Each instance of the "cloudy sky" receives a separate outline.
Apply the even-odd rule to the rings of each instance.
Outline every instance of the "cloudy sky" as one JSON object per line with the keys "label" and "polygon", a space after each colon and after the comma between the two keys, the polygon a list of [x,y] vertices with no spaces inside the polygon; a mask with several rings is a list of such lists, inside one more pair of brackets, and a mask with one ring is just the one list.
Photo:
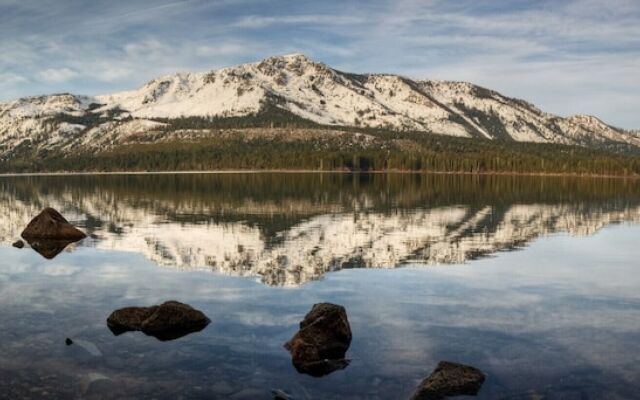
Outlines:
{"label": "cloudy sky", "polygon": [[161,74],[179,71],[206,70],[260,59],[272,55],[299,52],[337,68],[357,72],[379,72],[400,73],[411,77],[470,81],[537,104],[545,110],[562,115],[581,113],[599,116],[609,123],[626,128],[640,128],[640,1],[636,0],[367,0],[282,1],[266,0],[55,0],[0,0],[0,100],[52,92],[95,94],[133,88]]}

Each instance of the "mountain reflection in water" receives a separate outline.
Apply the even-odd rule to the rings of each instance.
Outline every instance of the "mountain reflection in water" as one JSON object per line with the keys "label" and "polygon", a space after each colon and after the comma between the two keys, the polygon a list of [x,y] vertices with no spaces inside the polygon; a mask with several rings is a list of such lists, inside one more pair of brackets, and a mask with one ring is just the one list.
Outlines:
{"label": "mountain reflection in water", "polygon": [[[0,177],[0,309],[0,399],[35,398],[168,398],[273,399],[275,393],[286,393],[297,399],[407,399],[443,359],[476,367],[487,375],[478,399],[585,399],[634,398],[640,390],[640,307],[637,240],[640,228],[630,223],[590,235],[607,224],[639,221],[640,186],[633,180],[424,175],[270,174],[203,174],[195,175]],[[351,364],[320,378],[298,373],[284,344],[293,337],[315,303],[344,305],[353,336],[346,355]],[[170,341],[159,341],[140,332],[114,336],[107,326],[113,310],[162,304],[171,298],[201,311],[212,322],[206,328]],[[56,258],[46,259],[32,250],[11,247],[29,220],[47,205],[55,207],[90,236],[66,247]],[[425,264],[458,263],[512,249],[523,249],[459,265],[423,268]],[[563,234],[540,240],[534,238],[558,232]],[[264,284],[240,276],[258,277]]]}
{"label": "mountain reflection in water", "polygon": [[[608,224],[640,220],[640,189],[635,181],[598,179],[429,175],[269,174],[216,174],[157,175],[14,177],[0,179],[0,206],[5,217],[0,224],[0,241],[11,244],[29,220],[45,206],[51,206],[61,211],[70,221],[92,236],[67,248],[70,252],[79,245],[141,253],[159,265],[184,269],[202,269],[243,276],[257,276],[267,285],[296,286],[321,277],[328,272],[349,268],[393,268],[408,264],[456,264],[505,250],[515,249],[542,235],[564,232],[574,235],[590,235]],[[49,259],[68,246],[40,246],[32,243],[31,247]]]}

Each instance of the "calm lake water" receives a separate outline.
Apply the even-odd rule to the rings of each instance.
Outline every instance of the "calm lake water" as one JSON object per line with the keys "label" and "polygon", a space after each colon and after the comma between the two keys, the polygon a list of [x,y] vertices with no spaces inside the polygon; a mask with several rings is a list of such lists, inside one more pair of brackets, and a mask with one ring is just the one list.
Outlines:
{"label": "calm lake water", "polygon": [[[406,399],[441,359],[465,363],[483,370],[488,376],[478,399],[633,399],[640,393],[640,216],[640,183],[632,180],[424,175],[270,174],[0,177],[0,398],[193,398],[272,399],[271,389],[285,390],[294,399]],[[318,379],[297,372],[283,346],[313,303],[330,302],[345,305],[353,333],[349,367]],[[176,299],[201,310],[213,320],[205,330],[165,343],[137,331],[114,337],[105,323],[112,310],[128,306],[145,306]],[[42,255],[28,247],[19,250],[11,246],[29,220],[46,206],[54,207],[91,236],[83,241]]]}

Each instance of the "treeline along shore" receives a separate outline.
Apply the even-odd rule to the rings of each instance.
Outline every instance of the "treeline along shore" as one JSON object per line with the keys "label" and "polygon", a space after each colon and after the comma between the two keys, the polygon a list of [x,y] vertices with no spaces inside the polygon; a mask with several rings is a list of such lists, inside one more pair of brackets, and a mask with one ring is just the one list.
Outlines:
{"label": "treeline along shore", "polygon": [[633,151],[618,152],[557,144],[524,143],[507,140],[485,140],[451,137],[420,132],[399,132],[380,130],[331,129],[319,127],[293,128],[255,128],[178,130],[168,134],[164,132],[131,138],[127,142],[115,144],[103,149],[70,149],[64,152],[40,152],[34,150],[9,159],[0,160],[0,173],[56,172],[194,171],[235,170],[350,171],[354,172],[399,171],[484,174],[529,174],[609,176],[640,176],[640,153]]}

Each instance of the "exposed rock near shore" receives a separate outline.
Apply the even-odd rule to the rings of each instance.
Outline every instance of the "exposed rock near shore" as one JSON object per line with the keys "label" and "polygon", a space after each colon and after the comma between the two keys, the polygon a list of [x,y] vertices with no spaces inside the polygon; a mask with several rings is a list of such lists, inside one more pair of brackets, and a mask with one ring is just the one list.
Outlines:
{"label": "exposed rock near shore", "polygon": [[125,332],[132,331],[141,331],[149,336],[153,336],[162,341],[173,340],[189,334],[200,331],[206,327],[210,322],[209,318],[203,313],[186,304],[175,301],[168,301],[159,305],[148,307],[129,307],[117,310],[111,313],[107,320],[107,324],[109,328],[115,335],[119,335]]}
{"label": "exposed rock near shore", "polygon": [[291,353],[293,366],[300,372],[315,376],[323,376],[340,369],[344,369],[349,363],[345,356],[352,339],[352,335],[345,308],[338,305],[327,303],[314,304],[312,309],[300,323],[300,330],[285,344],[285,348]]}
{"label": "exposed rock near shore", "polygon": [[16,248],[21,249],[24,247],[24,242],[21,240],[17,240],[11,245]]}
{"label": "exposed rock near shore", "polygon": [[61,240],[70,241],[77,241],[86,237],[85,233],[79,230],[68,222],[59,212],[52,208],[48,207],[31,220],[20,236],[28,240],[33,239]]}
{"label": "exposed rock near shore", "polygon": [[446,361],[441,361],[431,375],[422,381],[412,396],[410,400],[437,400],[444,399],[451,396],[462,396],[460,395],[476,396],[485,380],[485,375],[478,369],[470,366]]}

